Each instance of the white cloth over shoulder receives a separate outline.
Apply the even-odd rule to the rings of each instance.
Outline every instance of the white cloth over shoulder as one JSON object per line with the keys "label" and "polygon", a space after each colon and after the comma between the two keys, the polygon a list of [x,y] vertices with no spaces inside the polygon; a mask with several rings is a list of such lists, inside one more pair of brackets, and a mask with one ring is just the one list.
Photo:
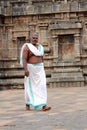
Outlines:
{"label": "white cloth over shoulder", "polygon": [[44,52],[44,49],[42,45],[38,43],[38,48],[36,48],[33,44],[29,43],[25,43],[22,47],[21,49],[20,56],[20,63],[22,67],[23,65],[23,51],[26,45],[27,45],[31,52],[36,56],[43,56]]}

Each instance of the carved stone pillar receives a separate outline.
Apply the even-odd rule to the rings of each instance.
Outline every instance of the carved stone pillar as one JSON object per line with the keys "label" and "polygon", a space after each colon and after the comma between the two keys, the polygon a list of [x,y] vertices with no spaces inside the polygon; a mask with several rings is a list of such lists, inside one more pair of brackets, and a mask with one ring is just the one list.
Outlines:
{"label": "carved stone pillar", "polygon": [[37,33],[39,29],[39,39],[40,37],[39,41],[44,44],[45,44],[49,43],[48,38],[48,29],[47,24],[43,23],[45,24],[41,23],[43,24],[39,24],[37,29]]}
{"label": "carved stone pillar", "polygon": [[77,59],[80,60],[80,35],[79,34],[75,34],[74,36],[75,40],[75,55],[76,61]]}
{"label": "carved stone pillar", "polygon": [[57,62],[58,60],[58,36],[52,36],[52,41],[53,53],[53,62]]}

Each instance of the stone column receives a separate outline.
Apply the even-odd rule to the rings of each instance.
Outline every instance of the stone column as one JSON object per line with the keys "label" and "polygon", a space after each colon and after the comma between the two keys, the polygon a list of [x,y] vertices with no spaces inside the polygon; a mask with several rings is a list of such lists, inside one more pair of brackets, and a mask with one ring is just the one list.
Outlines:
{"label": "stone column", "polygon": [[77,59],[74,59],[80,61],[80,35],[79,34],[75,34],[74,36],[75,42],[75,58]]}
{"label": "stone column", "polygon": [[39,29],[39,39],[40,37],[39,41],[42,43],[47,43],[48,41],[47,42],[48,37],[47,26],[44,24],[40,25],[39,24],[39,28],[37,28],[37,32]]}
{"label": "stone column", "polygon": [[58,36],[52,36],[52,41],[53,53],[53,62],[57,62],[58,60]]}

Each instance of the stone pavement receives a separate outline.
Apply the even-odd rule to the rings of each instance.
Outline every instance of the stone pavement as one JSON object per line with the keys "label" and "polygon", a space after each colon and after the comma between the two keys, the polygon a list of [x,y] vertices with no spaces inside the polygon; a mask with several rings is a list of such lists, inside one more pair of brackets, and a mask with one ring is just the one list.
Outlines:
{"label": "stone pavement", "polygon": [[61,88],[48,88],[48,104],[53,107],[52,108],[50,111],[44,112],[40,110],[42,109],[34,110],[32,107],[31,111],[25,111],[24,98],[24,90],[22,89],[17,89],[0,91],[0,130],[87,130],[87,87],[70,87],[63,88],[63,87]]}

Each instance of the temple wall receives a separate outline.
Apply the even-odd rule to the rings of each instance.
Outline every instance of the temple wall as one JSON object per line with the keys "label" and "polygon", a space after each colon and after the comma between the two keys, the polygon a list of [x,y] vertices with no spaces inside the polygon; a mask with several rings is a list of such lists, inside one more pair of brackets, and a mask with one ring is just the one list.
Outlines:
{"label": "temple wall", "polygon": [[86,84],[87,80],[87,44],[86,46],[87,38],[87,13],[86,15],[87,7],[87,2],[86,0],[80,1],[82,0],[76,1],[78,0],[61,0],[63,1],[57,0],[23,0],[17,1],[9,0],[5,1],[1,0],[0,3],[0,67],[1,71],[0,78],[0,82],[1,86],[18,86],[23,85],[23,68],[20,67],[19,61],[20,49],[22,45],[26,42],[29,42],[29,37],[31,32],[36,31],[39,33],[39,42],[43,45],[45,49],[44,60],[45,67],[47,79],[47,84],[50,88],[51,87],[57,86],[55,87],[64,86],[83,86]]}

